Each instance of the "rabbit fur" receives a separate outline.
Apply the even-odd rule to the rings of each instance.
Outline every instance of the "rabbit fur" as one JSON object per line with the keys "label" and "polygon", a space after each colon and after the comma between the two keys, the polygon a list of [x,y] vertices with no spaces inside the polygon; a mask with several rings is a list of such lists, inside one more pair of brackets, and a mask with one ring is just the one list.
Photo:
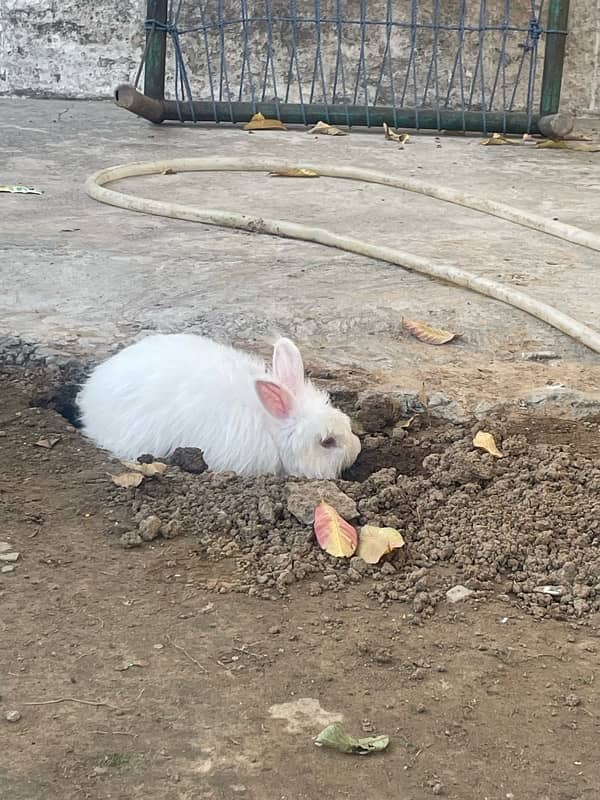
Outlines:
{"label": "rabbit fur", "polygon": [[287,475],[309,478],[335,478],[355,461],[360,451],[360,440],[352,433],[349,417],[331,405],[328,395],[305,378],[301,354],[292,341],[281,337],[274,346],[272,370],[268,370],[262,359],[204,337],[190,334],[152,335],[124,349],[94,369],[77,398],[84,433],[100,447],[123,459],[134,459],[146,452],[163,459],[179,446],[200,448],[210,470],[232,471],[245,476],[266,474]]}

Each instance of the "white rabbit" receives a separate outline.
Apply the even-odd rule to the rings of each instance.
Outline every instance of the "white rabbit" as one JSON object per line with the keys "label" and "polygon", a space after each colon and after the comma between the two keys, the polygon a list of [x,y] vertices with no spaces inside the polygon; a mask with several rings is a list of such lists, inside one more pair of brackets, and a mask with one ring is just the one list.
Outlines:
{"label": "white rabbit", "polygon": [[201,336],[178,334],[150,336],[124,349],[93,370],[77,398],[84,433],[100,447],[110,451],[119,458],[134,459],[147,452],[158,458],[167,456],[177,447],[196,447],[202,450],[208,467],[217,471],[230,470],[242,475],[278,474],[312,478],[335,478],[355,461],[360,451],[360,440],[352,433],[349,417],[331,406],[328,395],[305,379],[301,354],[292,341],[281,337],[274,346],[272,372],[268,370],[261,359]]}

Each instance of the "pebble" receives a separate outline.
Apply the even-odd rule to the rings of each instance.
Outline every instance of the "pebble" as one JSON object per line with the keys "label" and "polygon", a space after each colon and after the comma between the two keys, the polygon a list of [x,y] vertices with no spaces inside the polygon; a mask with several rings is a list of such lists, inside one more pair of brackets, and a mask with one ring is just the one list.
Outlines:
{"label": "pebble", "polygon": [[21,720],[21,713],[17,710],[12,710],[5,712],[5,718],[8,722],[15,723]]}
{"label": "pebble", "polygon": [[122,547],[128,549],[137,547],[141,545],[143,540],[139,534],[135,531],[128,531],[119,536],[119,542]]}
{"label": "pebble", "polygon": [[20,554],[17,552],[0,552],[0,561],[7,562],[16,562],[19,558]]}
{"label": "pebble", "polygon": [[308,483],[286,483],[286,491],[287,509],[293,516],[305,525],[312,525],[314,518],[314,511],[321,501],[331,504],[344,519],[351,520],[358,516],[358,509],[355,501],[339,489],[333,481],[312,481]]}
{"label": "pebble", "polygon": [[276,626],[272,626],[268,629],[268,633],[271,635],[276,635],[282,632],[280,627],[275,625]]}
{"label": "pebble", "polygon": [[474,594],[474,591],[460,584],[457,584],[446,592],[446,599],[451,603],[456,603],[464,600]]}
{"label": "pebble", "polygon": [[150,515],[139,522],[139,535],[143,541],[151,541],[157,538],[160,532],[162,522],[159,517],[155,515]]}
{"label": "pebble", "polygon": [[574,708],[581,705],[581,698],[574,694],[570,694],[565,697],[565,704],[569,707]]}
{"label": "pebble", "polygon": [[4,553],[12,550],[12,546],[10,543],[6,542],[1,542],[0,540],[0,553]]}
{"label": "pebble", "polygon": [[13,572],[16,568],[14,564],[9,564],[1,567],[0,570],[1,573],[5,574]]}

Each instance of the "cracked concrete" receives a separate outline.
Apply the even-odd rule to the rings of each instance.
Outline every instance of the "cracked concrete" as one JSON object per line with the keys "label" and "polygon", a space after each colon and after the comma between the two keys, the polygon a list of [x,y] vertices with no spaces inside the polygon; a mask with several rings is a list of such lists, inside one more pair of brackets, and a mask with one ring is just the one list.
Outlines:
{"label": "cracked concrete", "polygon": [[[302,130],[251,134],[226,126],[150,126],[107,102],[0,100],[0,146],[3,156],[1,183],[24,183],[44,190],[42,197],[0,194],[2,213],[0,224],[0,346],[5,358],[25,360],[31,355],[96,360],[151,330],[204,332],[267,353],[272,334],[290,334],[304,347],[309,365],[321,374],[353,376],[358,385],[443,392],[472,409],[478,404],[521,396],[550,382],[563,382],[576,391],[594,392],[600,390],[599,356],[517,310],[395,267],[315,245],[131,213],[94,202],[83,193],[84,178],[99,168],[126,161],[214,155],[269,157],[318,163],[354,164],[464,189],[599,232],[600,154],[510,147],[481,147],[479,138],[414,135],[404,149],[384,139],[379,131],[357,131],[346,137],[314,137]],[[328,179],[287,180],[249,173],[172,175],[129,180],[120,188],[150,197],[306,222],[447,262],[510,283],[600,329],[600,277],[597,253],[470,211],[396,190]],[[423,345],[401,332],[402,316],[420,319],[464,334],[457,342],[440,348]],[[522,359],[524,351],[553,351],[561,358],[537,363]]]}

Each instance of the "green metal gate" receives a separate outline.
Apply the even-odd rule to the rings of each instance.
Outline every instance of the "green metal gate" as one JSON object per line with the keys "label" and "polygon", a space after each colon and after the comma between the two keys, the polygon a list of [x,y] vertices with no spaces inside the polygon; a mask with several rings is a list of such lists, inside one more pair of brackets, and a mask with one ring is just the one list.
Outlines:
{"label": "green metal gate", "polygon": [[256,111],[285,123],[312,124],[320,120],[339,125],[378,126],[385,122],[394,127],[470,131],[536,132],[539,117],[557,113],[559,105],[570,0],[148,0],[143,65],[146,102],[121,88],[121,104],[157,123],[163,120],[230,122],[246,122]]}

